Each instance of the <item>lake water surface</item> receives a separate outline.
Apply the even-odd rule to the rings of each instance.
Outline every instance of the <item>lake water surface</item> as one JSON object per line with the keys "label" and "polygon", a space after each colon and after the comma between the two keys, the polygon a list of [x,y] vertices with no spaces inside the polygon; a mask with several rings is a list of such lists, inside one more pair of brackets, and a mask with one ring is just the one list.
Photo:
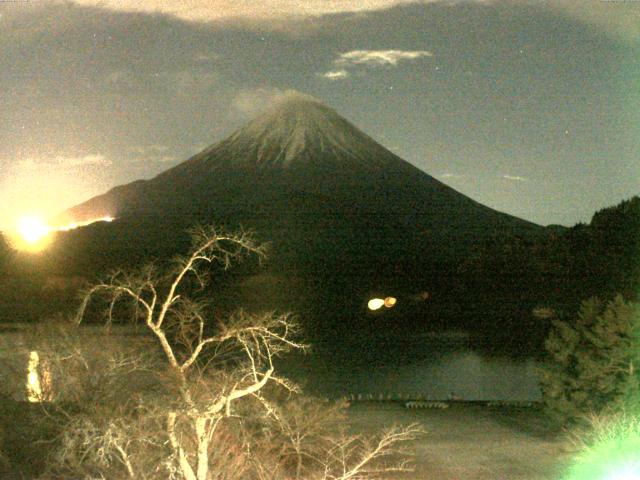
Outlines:
{"label": "lake water surface", "polygon": [[[541,397],[537,371],[537,362],[531,358],[517,360],[506,357],[489,356],[480,353],[475,340],[467,334],[455,332],[427,334],[409,341],[389,342],[388,348],[379,354],[359,355],[356,349],[351,357],[345,352],[338,352],[334,355],[322,354],[312,354],[285,363],[284,368],[286,374],[305,384],[308,391],[332,398],[354,396],[364,398],[417,399],[443,400],[452,399],[474,401],[539,401]],[[380,353],[380,345],[377,341],[376,350]]]}

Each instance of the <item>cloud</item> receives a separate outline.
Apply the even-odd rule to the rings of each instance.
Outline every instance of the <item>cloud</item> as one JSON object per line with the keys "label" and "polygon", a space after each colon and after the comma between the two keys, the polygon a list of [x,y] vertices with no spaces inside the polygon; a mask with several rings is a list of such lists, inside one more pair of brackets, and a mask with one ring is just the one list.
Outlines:
{"label": "cloud", "polygon": [[194,72],[187,70],[181,70],[179,71],[171,71],[159,72],[156,76],[165,82],[166,86],[173,90],[183,93],[195,90],[199,90],[208,89],[217,85],[220,79],[220,75],[216,72]]}
{"label": "cloud", "polygon": [[94,166],[109,166],[113,163],[103,155],[99,154],[87,154],[89,155],[71,157],[59,156],[55,156],[54,163],[55,163],[63,167]]}
{"label": "cloud", "polygon": [[131,78],[130,72],[123,70],[114,70],[106,75],[105,80],[106,84],[118,84],[129,83]]}
{"label": "cloud", "polygon": [[134,153],[142,155],[149,155],[163,154],[169,150],[169,146],[162,144],[152,144],[150,145],[142,145],[131,147],[130,150]]}
{"label": "cloud", "polygon": [[517,181],[521,182],[526,181],[526,178],[525,178],[521,176],[515,176],[507,174],[503,174],[501,177],[501,178],[512,181]]}
{"label": "cloud", "polygon": [[195,154],[199,153],[210,145],[209,143],[203,142],[199,142],[197,143],[192,145],[189,150],[191,154]]}
{"label": "cloud", "polygon": [[220,56],[216,54],[211,53],[207,54],[199,53],[200,54],[196,54],[193,58],[195,62],[203,63],[207,63],[215,60],[219,60]]}
{"label": "cloud", "polygon": [[169,146],[162,144],[151,144],[149,145],[140,145],[129,148],[129,152],[132,154],[131,161],[145,163],[149,162],[168,163],[174,162],[180,158],[180,157],[172,153]]}
{"label": "cloud", "polygon": [[[515,175],[503,174],[499,177],[505,180],[519,182],[523,182],[528,180],[524,177]],[[438,175],[439,178],[446,179],[458,179],[466,176],[463,174],[459,174],[447,172],[442,174]]]}
{"label": "cloud", "polygon": [[234,97],[231,103],[232,111],[237,114],[243,119],[252,118],[272,105],[286,92],[277,88],[254,88],[252,89],[243,89]]}
{"label": "cloud", "polygon": [[180,159],[179,157],[172,155],[164,155],[162,156],[156,157],[155,160],[160,163],[169,163],[174,162]]}
{"label": "cloud", "polygon": [[[95,7],[124,12],[169,15],[183,20],[195,22],[208,22],[232,20],[240,20],[246,22],[269,22],[265,24],[277,28],[277,20],[316,18],[327,15],[374,12],[406,5],[426,5],[434,3],[442,3],[455,6],[460,3],[483,4],[492,4],[494,0],[298,0],[188,0],[184,1],[168,0],[42,0],[37,2],[14,2],[30,4],[24,7],[19,6],[2,13],[2,19],[12,17],[12,12],[26,12],[33,8],[33,4],[50,4],[66,6],[70,3],[87,7]],[[608,34],[635,42],[640,41],[640,23],[637,18],[637,0],[607,0],[586,2],[582,0],[556,0],[542,3],[538,0],[511,0],[515,4],[544,4],[544,8],[555,11],[588,25],[592,25]],[[46,29],[56,28],[51,23]]]}
{"label": "cloud", "polygon": [[238,19],[259,20],[291,17],[296,18],[302,18],[315,17],[332,14],[364,12],[388,9],[397,6],[411,4],[426,4],[439,0],[307,0],[303,2],[296,0],[192,0],[185,1],[163,0],[75,0],[76,5],[100,7],[121,11],[154,14],[158,13],[171,15],[187,21],[206,22],[229,19]]}
{"label": "cloud", "polygon": [[209,70],[205,71],[199,69],[189,70],[185,68],[177,69],[164,68],[160,69],[134,72],[128,68],[123,68],[110,71],[104,75],[103,81],[107,88],[118,92],[147,91],[151,83],[170,92],[172,95],[187,96],[208,91],[213,88],[219,86],[221,76],[218,72]]}
{"label": "cloud", "polygon": [[134,157],[129,160],[132,162],[136,162],[146,164],[150,162],[156,162],[162,164],[171,163],[181,159],[181,158],[175,155],[144,155],[140,156]]}
{"label": "cloud", "polygon": [[557,0],[553,2],[548,2],[548,8],[557,10],[568,16],[588,25],[592,25],[608,34],[626,41],[636,42],[640,41],[640,23],[638,19],[638,8],[637,1],[631,0],[602,0],[598,2],[585,2],[581,0]]}
{"label": "cloud", "polygon": [[412,60],[423,57],[430,57],[434,54],[426,50],[408,51],[390,49],[388,50],[355,50],[341,54],[339,58],[334,63],[339,66],[361,65],[362,64],[378,66],[387,65],[391,65],[396,66],[400,60]]}
{"label": "cloud", "polygon": [[339,80],[344,79],[350,76],[349,72],[343,69],[339,70],[328,71],[319,75],[327,79],[332,80]]}
{"label": "cloud", "polygon": [[384,50],[354,50],[340,54],[338,58],[333,62],[335,68],[319,75],[322,77],[332,81],[344,79],[350,76],[348,69],[355,66],[364,65],[376,67],[385,66],[397,66],[400,61],[415,60],[420,58],[433,56],[433,53],[425,50],[405,50],[388,49]]}
{"label": "cloud", "polygon": [[93,166],[111,166],[112,162],[103,155],[99,154],[88,154],[83,156],[65,156],[59,155],[49,159],[48,158],[44,159],[26,158],[17,162],[17,166],[21,169],[26,170],[35,170],[45,166],[56,166],[62,168],[69,168]]}

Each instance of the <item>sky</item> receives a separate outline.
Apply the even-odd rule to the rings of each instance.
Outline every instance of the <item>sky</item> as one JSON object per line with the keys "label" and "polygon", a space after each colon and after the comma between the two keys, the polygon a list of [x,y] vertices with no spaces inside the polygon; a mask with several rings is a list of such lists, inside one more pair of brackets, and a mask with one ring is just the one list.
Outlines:
{"label": "sky", "polygon": [[285,92],[294,89],[320,99],[393,152],[444,183],[490,207],[543,225],[588,222],[595,211],[640,193],[640,2],[629,0],[489,1],[343,0],[30,0],[0,1],[0,228],[10,228],[22,214],[52,215],[120,184],[153,176],[231,134]]}

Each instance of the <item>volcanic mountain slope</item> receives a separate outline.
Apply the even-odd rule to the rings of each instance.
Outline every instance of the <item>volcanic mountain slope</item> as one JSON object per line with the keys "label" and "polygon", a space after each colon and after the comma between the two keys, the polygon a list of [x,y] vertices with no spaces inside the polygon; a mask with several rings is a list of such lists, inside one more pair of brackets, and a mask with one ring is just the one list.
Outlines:
{"label": "volcanic mountain slope", "polygon": [[330,108],[311,97],[294,92],[284,96],[278,103],[229,137],[152,179],[118,187],[69,210],[66,214],[77,222],[110,214],[119,219],[114,225],[146,221],[156,229],[155,235],[168,240],[167,228],[181,228],[194,222],[249,226],[258,230],[262,238],[273,241],[276,257],[297,262],[320,262],[393,263],[395,259],[415,263],[417,258],[446,258],[463,255],[477,242],[492,236],[536,233],[544,229],[525,221],[493,210],[470,199],[409,164],[367,136]]}

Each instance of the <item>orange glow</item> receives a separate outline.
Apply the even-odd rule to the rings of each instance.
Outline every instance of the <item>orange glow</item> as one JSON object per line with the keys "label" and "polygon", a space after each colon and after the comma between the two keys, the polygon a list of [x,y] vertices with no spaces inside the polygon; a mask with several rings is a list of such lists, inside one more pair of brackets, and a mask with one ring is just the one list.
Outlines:
{"label": "orange glow", "polygon": [[21,217],[18,221],[14,231],[10,232],[10,238],[13,248],[32,253],[36,253],[45,249],[52,240],[54,232],[65,232],[97,222],[111,222],[115,219],[110,216],[101,217],[82,222],[76,222],[61,226],[55,227],[50,226],[42,217],[35,215]]}
{"label": "orange glow", "polygon": [[24,217],[19,220],[17,228],[19,235],[29,244],[35,244],[41,241],[46,236],[49,234],[49,228],[42,218],[33,216],[28,217]]}
{"label": "orange glow", "polygon": [[390,296],[383,299],[381,298],[373,298],[368,301],[367,305],[368,309],[373,311],[378,310],[383,307],[383,306],[387,308],[391,308],[396,305],[397,301],[395,297]]}
{"label": "orange glow", "polygon": [[10,237],[14,248],[34,253],[43,250],[49,244],[51,229],[42,217],[35,215],[21,217],[18,221],[14,231]]}
{"label": "orange glow", "polygon": [[389,296],[391,297],[386,297],[384,300],[384,306],[388,308],[390,308],[392,307],[397,303],[397,299],[394,297]]}
{"label": "orange glow", "polygon": [[74,222],[67,225],[55,228],[56,231],[67,231],[75,229],[81,227],[89,225],[96,222],[112,222],[115,218],[109,216],[102,217],[82,222]]}

